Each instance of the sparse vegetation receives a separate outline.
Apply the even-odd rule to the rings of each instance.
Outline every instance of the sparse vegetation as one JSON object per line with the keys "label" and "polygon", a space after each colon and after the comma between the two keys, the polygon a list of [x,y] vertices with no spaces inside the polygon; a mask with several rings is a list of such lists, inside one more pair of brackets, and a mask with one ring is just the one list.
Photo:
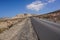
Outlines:
{"label": "sparse vegetation", "polygon": [[1,33],[9,28],[0,28],[0,33]]}
{"label": "sparse vegetation", "polygon": [[6,30],[10,28],[14,25],[18,23],[19,22],[20,22],[24,19],[26,18],[13,18],[15,19],[11,19],[1,20],[0,18],[0,33],[1,33]]}
{"label": "sparse vegetation", "polygon": [[43,19],[47,19],[50,20],[54,22],[60,22],[60,10],[58,10],[53,12],[52,12],[41,15],[35,16]]}

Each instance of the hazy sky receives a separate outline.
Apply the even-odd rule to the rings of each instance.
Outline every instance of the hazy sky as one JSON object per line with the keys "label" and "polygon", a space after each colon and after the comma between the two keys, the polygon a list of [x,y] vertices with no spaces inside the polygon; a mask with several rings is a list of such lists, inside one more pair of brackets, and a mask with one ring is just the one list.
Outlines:
{"label": "hazy sky", "polygon": [[46,13],[60,9],[60,0],[0,0],[0,17],[7,17],[5,16],[10,17],[17,15],[15,14],[19,14],[22,13],[20,14],[25,13],[38,14],[41,14]]}

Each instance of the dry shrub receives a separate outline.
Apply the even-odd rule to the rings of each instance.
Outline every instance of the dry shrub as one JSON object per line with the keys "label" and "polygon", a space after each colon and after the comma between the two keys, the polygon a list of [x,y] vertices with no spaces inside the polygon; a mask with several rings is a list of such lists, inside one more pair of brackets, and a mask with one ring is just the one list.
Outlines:
{"label": "dry shrub", "polygon": [[0,28],[0,33],[1,33],[9,28]]}

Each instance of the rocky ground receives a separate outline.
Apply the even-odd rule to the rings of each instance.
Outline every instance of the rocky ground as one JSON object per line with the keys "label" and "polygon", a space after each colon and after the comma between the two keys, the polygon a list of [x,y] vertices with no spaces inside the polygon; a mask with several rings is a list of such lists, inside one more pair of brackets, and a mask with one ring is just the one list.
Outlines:
{"label": "rocky ground", "polygon": [[28,24],[26,22],[27,26],[26,24],[25,27],[21,30],[20,39],[21,40],[38,40],[37,37],[37,36],[34,30],[33,29],[32,24],[31,26],[31,21],[29,19]]}
{"label": "rocky ground", "polygon": [[8,30],[7,30],[0,34],[0,40],[38,40],[37,36],[31,24],[31,22],[29,18],[25,20],[20,23],[20,22],[15,25]]}
{"label": "rocky ground", "polygon": [[6,30],[10,28],[17,23],[22,21],[23,19],[24,21],[24,18],[18,19],[20,18],[16,18],[12,19],[0,20],[0,33],[1,33]]}
{"label": "rocky ground", "polygon": [[20,22],[26,18],[32,16],[31,14],[19,14],[11,18],[0,18],[0,33],[1,33],[6,30],[10,28],[17,23]]}

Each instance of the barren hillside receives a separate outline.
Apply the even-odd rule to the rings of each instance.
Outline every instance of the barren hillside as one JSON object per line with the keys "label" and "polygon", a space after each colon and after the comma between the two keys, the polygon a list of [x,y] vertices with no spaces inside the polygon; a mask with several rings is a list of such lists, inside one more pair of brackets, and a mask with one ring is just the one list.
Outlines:
{"label": "barren hillside", "polygon": [[37,17],[50,20],[56,22],[60,22],[60,10],[56,10],[58,11],[55,11],[48,13],[41,15],[35,16]]}

